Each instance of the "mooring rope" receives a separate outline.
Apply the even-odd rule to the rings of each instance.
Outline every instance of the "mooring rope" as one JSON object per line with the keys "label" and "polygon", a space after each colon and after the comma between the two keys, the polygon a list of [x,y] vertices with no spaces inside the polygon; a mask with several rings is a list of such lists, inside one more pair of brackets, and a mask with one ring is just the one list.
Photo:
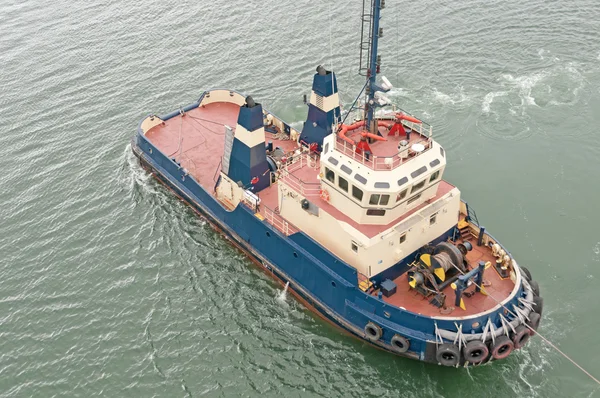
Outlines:
{"label": "mooring rope", "polygon": [[[569,361],[597,384],[600,385],[600,381],[582,366],[561,350],[547,338],[542,335],[528,324],[524,323],[522,324],[535,334],[539,336],[542,340],[559,353],[566,359]],[[487,296],[491,298],[509,313],[518,318],[516,314],[493,296],[489,294]],[[485,288],[474,281],[471,282],[476,286],[485,291]],[[457,268],[464,276],[465,272]]]}

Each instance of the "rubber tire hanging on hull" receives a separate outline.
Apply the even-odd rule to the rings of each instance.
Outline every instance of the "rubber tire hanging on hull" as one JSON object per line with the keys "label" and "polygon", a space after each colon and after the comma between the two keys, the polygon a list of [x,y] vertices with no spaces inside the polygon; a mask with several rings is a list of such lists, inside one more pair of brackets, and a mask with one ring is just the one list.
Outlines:
{"label": "rubber tire hanging on hull", "polygon": [[397,334],[393,336],[391,340],[391,344],[395,351],[399,353],[403,353],[407,352],[410,346],[410,341],[406,338]]}
{"label": "rubber tire hanging on hull", "polygon": [[533,301],[534,302],[534,306],[533,310],[538,313],[541,314],[542,314],[543,308],[543,298],[539,296],[534,296]]}
{"label": "rubber tire hanging on hull", "polygon": [[509,337],[505,335],[501,335],[496,339],[491,351],[492,356],[495,360],[499,360],[507,358],[511,354],[514,349],[514,343]]}
{"label": "rubber tire hanging on hull", "polygon": [[534,294],[534,296],[540,296],[540,290],[539,285],[535,280],[534,282],[533,280],[529,282],[531,288]]}
{"label": "rubber tire hanging on hull", "polygon": [[532,280],[532,277],[530,272],[526,267],[520,266],[520,268],[525,279],[529,282]]}
{"label": "rubber tire hanging on hull", "polygon": [[515,349],[519,349],[523,347],[528,341],[530,337],[530,332],[528,328],[524,325],[519,325],[515,330],[512,340],[513,340],[514,346]]}
{"label": "rubber tire hanging on hull", "polygon": [[444,343],[439,346],[437,350],[436,356],[436,360],[437,360],[439,364],[446,366],[453,366],[453,367],[458,365],[460,361],[460,350],[456,345],[452,344]]}
{"label": "rubber tire hanging on hull", "polygon": [[480,364],[488,358],[490,352],[488,347],[483,341],[479,340],[474,340],[467,343],[463,349],[463,355],[466,361],[472,364]]}
{"label": "rubber tire hanging on hull", "polygon": [[529,315],[529,321],[526,323],[531,327],[530,331],[529,329],[530,335],[534,335],[536,330],[538,329],[541,321],[541,315],[536,312],[532,311]]}
{"label": "rubber tire hanging on hull", "polygon": [[375,342],[377,341],[381,338],[382,334],[382,328],[372,322],[368,322],[364,329],[365,335],[368,340]]}

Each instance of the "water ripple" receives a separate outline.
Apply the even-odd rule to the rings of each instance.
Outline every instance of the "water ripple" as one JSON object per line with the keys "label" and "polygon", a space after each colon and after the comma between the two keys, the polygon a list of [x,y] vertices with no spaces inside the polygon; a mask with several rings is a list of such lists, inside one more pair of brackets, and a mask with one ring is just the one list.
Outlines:
{"label": "water ripple", "polygon": [[[0,131],[0,221],[0,397],[31,396],[359,396],[406,397],[495,396],[593,396],[599,392],[538,339],[505,362],[467,371],[430,366],[382,353],[329,327],[291,297],[279,299],[283,290],[141,168],[128,144],[140,118],[149,112],[164,113],[195,100],[205,87],[231,87],[258,97],[270,110],[301,127],[306,114],[301,95],[309,92],[315,66],[333,64],[346,107],[363,83],[356,73],[360,2],[248,2],[217,7],[186,0],[175,8],[160,1],[58,4],[28,0],[4,4],[0,41]],[[494,225],[500,236],[535,274],[548,295],[542,332],[596,373],[599,369],[586,342],[593,341],[595,292],[590,265],[598,262],[597,215],[593,212],[574,213],[597,195],[592,172],[598,169],[600,86],[598,3],[591,0],[548,6],[542,1],[486,3],[464,0],[457,2],[388,3],[383,19],[382,70],[396,87],[389,95],[394,103],[432,122],[450,160],[447,175]],[[556,207],[570,216],[555,219]],[[553,243],[564,226],[562,245]],[[498,214],[498,199],[507,212]]]}

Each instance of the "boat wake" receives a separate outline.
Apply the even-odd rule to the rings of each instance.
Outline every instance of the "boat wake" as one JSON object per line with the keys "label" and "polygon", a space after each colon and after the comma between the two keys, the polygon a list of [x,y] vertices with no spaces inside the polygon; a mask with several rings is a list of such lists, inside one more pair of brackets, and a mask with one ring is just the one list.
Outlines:
{"label": "boat wake", "polygon": [[277,297],[277,301],[281,303],[286,303],[287,296],[287,292],[289,285],[289,281],[287,281],[285,286],[283,290],[279,293]]}
{"label": "boat wake", "polygon": [[153,180],[151,175],[143,169],[131,148],[131,144],[128,144],[125,149],[122,156],[122,167],[119,171],[119,182],[127,188],[127,190],[133,193],[138,189],[139,189],[152,194],[156,193],[154,180]]}
{"label": "boat wake", "polygon": [[[580,99],[580,94],[586,83],[585,78],[581,70],[581,66],[574,63],[558,64],[551,68],[524,75],[517,75],[509,73],[503,74],[498,80],[499,89],[487,93],[482,100],[481,110],[483,114],[501,114],[507,111],[511,114],[525,116],[527,107],[541,107],[571,105]],[[500,101],[493,101],[499,97],[505,97]]]}

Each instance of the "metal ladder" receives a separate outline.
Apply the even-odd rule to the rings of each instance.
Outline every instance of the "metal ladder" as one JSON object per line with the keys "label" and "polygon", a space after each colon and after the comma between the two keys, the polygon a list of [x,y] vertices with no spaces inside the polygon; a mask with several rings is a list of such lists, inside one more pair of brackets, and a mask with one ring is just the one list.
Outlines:
{"label": "metal ladder", "polygon": [[232,149],[234,137],[234,132],[229,126],[225,126],[225,139],[224,150],[221,165],[221,171],[226,175],[228,175],[230,160]]}
{"label": "metal ladder", "polygon": [[361,34],[360,47],[359,70],[359,75],[363,76],[367,76],[368,72],[371,52],[372,32],[373,17],[372,12],[374,0],[363,0],[363,4],[361,18]]}

